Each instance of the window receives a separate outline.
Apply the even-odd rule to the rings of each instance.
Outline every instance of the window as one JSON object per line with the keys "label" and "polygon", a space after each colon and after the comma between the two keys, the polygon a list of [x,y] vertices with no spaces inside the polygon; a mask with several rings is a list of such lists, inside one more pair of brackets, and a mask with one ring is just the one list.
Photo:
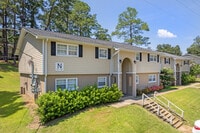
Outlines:
{"label": "window", "polygon": [[59,44],[57,46],[57,55],[62,55],[60,56],[67,55],[67,45],[63,45]]}
{"label": "window", "polygon": [[105,77],[98,77],[98,88],[99,88],[103,87],[107,85],[107,78]]}
{"label": "window", "polygon": [[155,55],[150,54],[149,59],[149,61],[155,61],[156,63],[157,59],[157,56]]}
{"label": "window", "polygon": [[66,79],[56,79],[56,89],[61,88],[59,89],[65,90],[63,89],[71,90],[75,90],[77,87],[78,82],[77,84],[78,79],[76,78],[68,78]]}
{"label": "window", "polygon": [[136,56],[136,60],[139,61],[140,61],[140,53],[137,53]]}
{"label": "window", "polygon": [[139,84],[139,75],[136,75],[136,84]]}
{"label": "window", "polygon": [[156,82],[156,75],[154,74],[152,74],[148,76],[149,83]]}
{"label": "window", "polygon": [[71,45],[61,44],[57,44],[57,55],[62,56],[78,56],[78,46],[76,45]]}
{"label": "window", "polygon": [[99,49],[99,58],[106,59],[108,58],[108,49],[100,48]]}
{"label": "window", "polygon": [[189,60],[185,60],[184,63],[184,65],[189,65]]}
{"label": "window", "polygon": [[170,64],[170,58],[165,58],[165,64]]}
{"label": "window", "polygon": [[79,54],[77,54],[78,52],[78,47],[74,45],[69,45],[68,48],[69,48],[68,52],[68,56],[69,55],[75,56]]}

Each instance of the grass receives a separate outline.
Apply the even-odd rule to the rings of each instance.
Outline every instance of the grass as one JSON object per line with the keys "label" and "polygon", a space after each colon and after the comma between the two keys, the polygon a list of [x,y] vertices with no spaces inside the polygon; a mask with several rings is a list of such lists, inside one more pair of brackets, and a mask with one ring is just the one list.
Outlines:
{"label": "grass", "polygon": [[38,133],[48,133],[49,131],[54,132],[63,133],[61,132],[74,133],[105,133],[159,133],[178,133],[178,131],[170,126],[169,124],[165,123],[152,114],[143,109],[141,106],[135,105],[132,105],[120,108],[116,108],[105,106],[95,108],[91,108],[87,110],[77,114],[64,119],[61,119],[50,124],[45,127],[46,128],[39,129]]}
{"label": "grass", "polygon": [[[75,114],[55,120],[50,123],[43,128],[41,128],[38,130],[29,129],[28,126],[33,119],[30,114],[29,109],[25,105],[23,99],[19,93],[19,76],[17,68],[9,64],[4,63],[0,62],[0,133],[16,133],[20,132],[27,133],[35,132],[44,133],[54,132],[59,133],[65,133],[63,132],[74,133],[78,132],[83,133],[94,133],[108,132],[127,133],[131,132],[148,133],[158,133],[156,132],[165,133],[174,133],[178,132],[178,131],[162,121],[141,107],[137,105],[132,105],[121,108],[116,108],[105,106],[90,108]],[[200,103],[199,105],[200,97],[200,85],[197,85],[193,88],[188,88],[181,90],[165,94],[164,96],[184,110],[184,119],[186,120],[186,124],[193,126],[195,120],[200,119]],[[172,87],[162,91],[167,91],[176,89],[176,87]]]}
{"label": "grass", "polygon": [[200,101],[200,88],[187,88],[182,90],[181,90],[170,93],[163,95],[171,101],[172,101],[177,105],[184,110],[184,119],[186,120],[186,124],[193,126],[195,120],[196,120],[200,119]]}
{"label": "grass", "polygon": [[29,114],[29,110],[25,107],[23,100],[19,93],[19,75],[17,71],[17,68],[13,66],[10,64],[2,63],[1,61],[0,66],[0,132],[3,133],[7,133],[22,132],[26,133],[27,132],[32,132],[32,130],[28,129],[27,126],[31,121],[31,118]]}

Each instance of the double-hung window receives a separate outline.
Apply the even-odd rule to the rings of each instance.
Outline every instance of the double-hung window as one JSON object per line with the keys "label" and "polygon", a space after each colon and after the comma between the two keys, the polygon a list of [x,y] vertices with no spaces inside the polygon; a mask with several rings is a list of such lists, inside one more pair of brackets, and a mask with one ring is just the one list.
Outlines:
{"label": "double-hung window", "polygon": [[57,55],[62,56],[78,56],[78,45],[63,44],[59,44],[58,42],[57,47]]}
{"label": "double-hung window", "polygon": [[98,77],[98,88],[101,88],[107,85],[107,77]]}
{"label": "double-hung window", "polygon": [[55,85],[56,89],[56,90],[60,88],[60,89],[65,90],[63,89],[71,90],[75,90],[76,89],[78,85],[77,86],[78,82],[78,79],[76,78],[68,78],[64,79],[56,79],[56,84],[55,82],[56,87]]}
{"label": "double-hung window", "polygon": [[150,54],[149,59],[149,61],[155,61],[156,63],[157,59],[157,56],[152,54]]}
{"label": "double-hung window", "polygon": [[57,44],[57,55],[63,56],[67,55],[67,54],[68,48],[67,50],[67,45]]}
{"label": "double-hung window", "polygon": [[136,53],[136,60],[139,61],[140,61],[140,57],[141,59],[140,54],[141,53]]}
{"label": "double-hung window", "polygon": [[108,49],[104,48],[99,48],[99,58],[103,59],[107,59],[108,57]]}
{"label": "double-hung window", "polygon": [[148,79],[149,83],[156,82],[156,74],[150,74],[148,77]]}

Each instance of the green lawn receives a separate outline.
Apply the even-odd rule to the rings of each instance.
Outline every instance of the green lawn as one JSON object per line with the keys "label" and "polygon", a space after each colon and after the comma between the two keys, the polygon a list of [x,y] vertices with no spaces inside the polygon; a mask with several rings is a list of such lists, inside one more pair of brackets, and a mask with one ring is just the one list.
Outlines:
{"label": "green lawn", "polygon": [[49,131],[53,132],[64,133],[64,132],[71,133],[124,133],[170,133],[177,133],[178,131],[170,126],[169,124],[165,123],[152,114],[143,109],[141,106],[135,105],[131,105],[126,107],[120,108],[116,108],[105,106],[100,107],[96,108],[92,108],[67,118],[63,119],[48,125],[48,126],[38,131],[40,133],[48,133]]}
{"label": "green lawn", "polygon": [[169,100],[173,102],[185,111],[184,114],[184,119],[186,120],[186,124],[193,126],[195,120],[196,120],[200,119],[200,101],[200,85],[199,88],[188,88],[181,90],[166,94],[164,96],[169,99]]}
{"label": "green lawn", "polygon": [[24,103],[22,98],[19,93],[19,75],[17,71],[17,68],[11,65],[3,63],[0,63],[0,132],[3,133],[16,133],[21,132],[25,133],[27,132],[31,132],[34,130],[29,130],[27,127],[28,123],[32,122],[31,121],[31,118],[29,114],[29,110],[24,106]]}
{"label": "green lawn", "polygon": [[[179,132],[173,128],[169,125],[147,111],[141,107],[137,105],[131,105],[126,107],[120,108],[115,108],[107,106],[96,107],[88,109],[67,117],[58,119],[58,120],[51,122],[51,124],[47,125],[43,128],[41,128],[36,132],[42,133],[66,133],[64,132],[73,133],[91,133],[95,132],[99,133],[103,132],[132,133],[136,132],[137,133],[166,133],[174,133]],[[0,133],[29,133],[37,131],[28,128],[28,125],[32,120],[31,116],[28,109],[24,104],[23,99],[19,93],[19,75],[17,71],[17,68],[7,64],[0,63]],[[198,104],[200,100],[200,89],[195,89],[189,88],[184,90],[173,92],[169,94],[166,94],[166,97],[178,104],[182,108],[185,110],[185,118],[191,126],[193,124],[194,120],[199,119],[200,109],[200,105]]]}

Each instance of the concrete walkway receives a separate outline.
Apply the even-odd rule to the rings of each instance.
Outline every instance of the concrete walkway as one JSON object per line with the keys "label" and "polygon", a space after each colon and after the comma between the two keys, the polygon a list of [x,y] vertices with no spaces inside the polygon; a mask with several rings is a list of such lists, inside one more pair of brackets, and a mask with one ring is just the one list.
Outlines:
{"label": "concrete walkway", "polygon": [[[126,96],[128,97],[122,97],[122,98],[119,102],[111,104],[110,106],[118,108],[133,104],[137,104],[142,105],[142,96],[135,97],[131,96]],[[195,83],[185,86],[177,86],[178,89],[168,91],[164,92],[161,92],[156,95],[161,95],[169,93],[176,91],[177,91],[190,87],[196,88],[200,88],[200,83]],[[150,97],[151,97],[154,95],[152,94],[147,95]]]}

